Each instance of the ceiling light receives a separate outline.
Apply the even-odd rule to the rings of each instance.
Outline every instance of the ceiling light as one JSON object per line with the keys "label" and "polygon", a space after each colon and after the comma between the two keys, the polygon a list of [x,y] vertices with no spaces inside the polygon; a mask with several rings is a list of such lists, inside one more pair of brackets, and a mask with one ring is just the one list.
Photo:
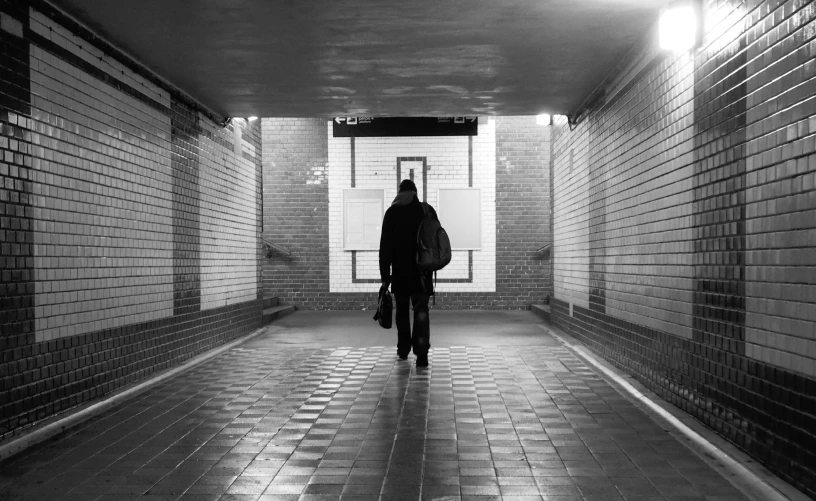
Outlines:
{"label": "ceiling light", "polygon": [[683,1],[681,2],[672,2],[661,15],[659,23],[659,37],[661,49],[682,52],[693,48],[696,44],[698,37],[698,28],[697,9],[692,1]]}
{"label": "ceiling light", "polygon": [[256,116],[251,116],[246,119],[249,121],[253,121],[257,120],[258,117]]}
{"label": "ceiling light", "polygon": [[536,124],[539,125],[545,126],[550,125],[551,121],[551,118],[549,114],[540,114],[536,116]]}

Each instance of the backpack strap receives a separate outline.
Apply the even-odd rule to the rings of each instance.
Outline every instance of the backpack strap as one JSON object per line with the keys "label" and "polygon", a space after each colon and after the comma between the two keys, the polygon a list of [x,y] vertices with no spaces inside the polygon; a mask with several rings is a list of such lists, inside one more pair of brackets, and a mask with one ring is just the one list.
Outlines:
{"label": "backpack strap", "polygon": [[[423,211],[424,217],[428,216],[430,212],[429,204],[426,202],[422,202]],[[434,292],[433,299],[433,304],[435,307],[435,293],[436,289],[437,277],[436,271],[434,271],[433,274],[434,278],[433,279],[433,288]]]}

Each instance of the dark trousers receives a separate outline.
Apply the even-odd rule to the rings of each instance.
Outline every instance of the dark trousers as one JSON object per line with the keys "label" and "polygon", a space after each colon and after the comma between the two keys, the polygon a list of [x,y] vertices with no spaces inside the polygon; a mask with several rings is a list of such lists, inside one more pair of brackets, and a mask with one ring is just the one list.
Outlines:
{"label": "dark trousers", "polygon": [[[427,356],[430,347],[429,338],[430,333],[429,322],[429,301],[430,295],[425,293],[416,294],[395,294],[396,310],[395,318],[398,334],[398,341],[397,348],[399,353],[406,355],[413,349],[414,354],[419,357]],[[413,330],[412,332],[409,316],[410,311],[409,303],[413,305]]]}

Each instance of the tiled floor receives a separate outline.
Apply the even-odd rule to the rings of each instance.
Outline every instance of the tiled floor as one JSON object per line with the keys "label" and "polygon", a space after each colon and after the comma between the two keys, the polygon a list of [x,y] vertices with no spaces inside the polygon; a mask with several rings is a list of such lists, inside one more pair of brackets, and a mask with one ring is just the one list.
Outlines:
{"label": "tiled floor", "polygon": [[124,500],[426,499],[455,500],[613,500],[733,501],[746,499],[736,489],[566,349],[545,339],[542,344],[457,346],[434,345],[429,369],[416,369],[411,361],[398,361],[393,347],[315,348],[305,343],[255,343],[239,346],[152,389],[55,440],[34,447],[0,465],[1,499]]}

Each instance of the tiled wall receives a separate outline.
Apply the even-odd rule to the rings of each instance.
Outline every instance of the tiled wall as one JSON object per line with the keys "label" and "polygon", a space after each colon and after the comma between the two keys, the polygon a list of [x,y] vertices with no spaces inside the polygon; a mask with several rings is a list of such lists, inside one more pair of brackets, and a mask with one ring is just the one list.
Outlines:
{"label": "tiled wall", "polygon": [[255,300],[258,296],[258,229],[262,222],[256,211],[259,205],[257,172],[261,159],[252,143],[258,144],[260,126],[258,122],[250,126],[238,118],[234,126],[240,135],[231,137],[243,146],[240,157],[234,152],[233,143],[221,137],[230,131],[218,131],[219,127],[210,123],[200,126],[208,128],[207,133],[215,140],[201,141],[198,169],[199,182],[201,270],[201,309],[210,309]]}
{"label": "tiled wall", "polygon": [[[451,292],[495,292],[495,233],[495,175],[495,121],[479,123],[479,134],[475,136],[333,138],[329,123],[329,175],[331,292],[376,292],[380,283],[378,251],[344,251],[342,241],[343,221],[342,212],[343,190],[350,188],[376,188],[385,190],[385,207],[389,205],[396,195],[399,182],[403,179],[414,179],[420,199],[438,208],[438,189],[443,188],[479,188],[481,197],[482,244],[479,250],[454,250],[451,263],[437,274],[437,291],[441,294]],[[445,215],[439,211],[440,222],[445,226]]]}
{"label": "tiled wall", "polygon": [[108,392],[249,331],[260,323],[259,279],[260,195],[260,125],[237,121],[223,128],[190,100],[43,2],[0,2],[0,67],[4,68],[0,79],[0,288],[0,436]]}
{"label": "tiled wall", "polygon": [[553,126],[554,226],[554,321],[610,360],[640,378],[657,393],[700,419],[808,494],[816,497],[816,220],[816,68],[813,59],[816,7],[810,2],[708,0],[703,7],[706,30],[701,48],[679,55],[662,53],[648,39],[609,81],[603,101],[572,126],[562,117]]}
{"label": "tiled wall", "polygon": [[331,123],[301,119],[263,119],[265,238],[293,252],[291,256],[277,254],[268,259],[264,272],[265,292],[304,308],[353,309],[373,307],[379,284],[378,254],[376,250],[343,250],[342,190],[352,188],[384,188],[388,205],[396,194],[399,178],[413,178],[423,198],[436,207],[439,188],[479,188],[482,202],[482,249],[455,251],[451,264],[438,274],[437,308],[527,308],[532,303],[542,303],[550,292],[548,261],[535,252],[549,241],[549,128],[536,125],[535,117],[499,117],[495,119],[480,119],[478,135],[442,137],[391,137],[333,138]]}

